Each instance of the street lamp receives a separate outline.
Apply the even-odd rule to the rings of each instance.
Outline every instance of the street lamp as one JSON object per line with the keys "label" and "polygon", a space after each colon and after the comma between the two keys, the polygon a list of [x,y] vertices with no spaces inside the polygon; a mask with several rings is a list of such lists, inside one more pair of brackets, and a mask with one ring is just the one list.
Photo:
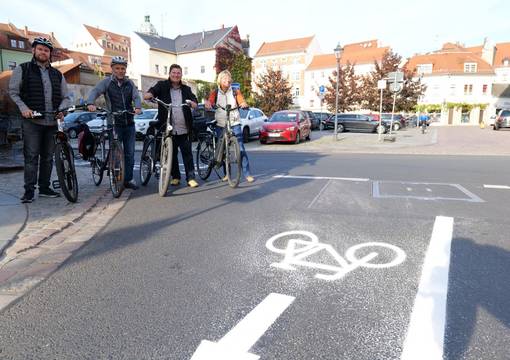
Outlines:
{"label": "street lamp", "polygon": [[336,58],[337,66],[336,87],[336,91],[335,112],[335,121],[334,134],[334,138],[337,139],[338,123],[338,107],[339,87],[339,83],[340,75],[339,77],[340,67],[340,60],[344,49],[341,46],[339,42],[334,50],[334,53]]}

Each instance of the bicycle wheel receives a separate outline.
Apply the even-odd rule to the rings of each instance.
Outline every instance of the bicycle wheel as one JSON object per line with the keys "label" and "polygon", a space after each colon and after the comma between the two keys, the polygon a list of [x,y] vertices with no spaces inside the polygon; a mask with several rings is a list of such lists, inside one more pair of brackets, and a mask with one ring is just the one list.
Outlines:
{"label": "bicycle wheel", "polygon": [[67,143],[57,143],[55,150],[55,164],[58,180],[63,193],[66,198],[69,202],[76,202],[78,198],[78,183],[74,163],[74,154],[71,146]]}
{"label": "bicycle wheel", "polygon": [[197,172],[199,176],[202,180],[206,180],[211,174],[214,157],[214,150],[211,142],[206,138],[199,140],[197,147],[196,160]]}
{"label": "bicycle wheel", "polygon": [[163,197],[166,195],[170,181],[171,169],[172,165],[173,147],[172,137],[168,136],[163,139],[163,142],[161,148],[160,165],[159,188],[159,195]]}
{"label": "bicycle wheel", "polygon": [[96,142],[96,150],[94,156],[91,160],[91,168],[93,181],[96,186],[99,186],[102,182],[105,164],[105,153],[106,155],[105,146],[105,140],[103,136]]}
{"label": "bicycle wheel", "polygon": [[113,140],[110,145],[111,147],[109,151],[109,174],[110,186],[113,196],[116,198],[120,197],[124,189],[124,179],[125,163],[123,149],[121,144],[117,140]]}
{"label": "bicycle wheel", "polygon": [[241,176],[241,164],[240,147],[237,138],[234,136],[228,136],[226,144],[227,144],[226,148],[225,161],[226,169],[229,185],[233,188],[237,187],[239,184]]}
{"label": "bicycle wheel", "polygon": [[153,170],[154,166],[153,151],[155,145],[155,141],[154,136],[150,135],[145,139],[141,156],[140,163],[140,168],[139,166],[141,184],[146,187],[151,177]]}

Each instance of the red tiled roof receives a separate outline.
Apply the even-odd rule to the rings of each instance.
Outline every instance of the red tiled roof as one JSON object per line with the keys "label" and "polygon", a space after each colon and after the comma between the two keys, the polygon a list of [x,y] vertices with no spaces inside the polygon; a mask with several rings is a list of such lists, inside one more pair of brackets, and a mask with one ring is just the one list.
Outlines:
{"label": "red tiled roof", "polygon": [[31,44],[36,37],[43,37],[49,39],[53,43],[54,47],[62,49],[64,47],[60,43],[56,38],[53,33],[47,33],[32,31],[25,27],[25,29],[20,29],[10,23],[8,24],[0,24],[0,30],[23,38],[27,39]]}
{"label": "red tiled roof", "polygon": [[114,44],[130,47],[130,37],[118,34],[105,30],[87,25],[83,24],[86,29],[98,43],[98,45],[104,49],[106,54],[114,56],[117,55],[122,55],[127,56],[128,52],[107,48],[103,47],[102,40],[104,39],[108,39],[108,41]]}
{"label": "red tiled roof", "polygon": [[110,65],[112,57],[107,55],[103,56],[94,55],[76,51],[67,51],[67,55],[74,60],[74,62],[85,66],[91,70],[96,70],[97,66],[90,58],[96,58],[100,57],[101,58],[99,66],[103,73],[111,73],[111,67]]}
{"label": "red tiled roof", "polygon": [[273,42],[263,43],[257,52],[255,57],[260,56],[272,55],[276,54],[289,53],[302,52],[306,50],[310,44],[314,37],[314,36],[309,37],[294,39]]}
{"label": "red tiled roof", "polygon": [[61,72],[61,73],[65,75],[68,72],[75,68],[80,66],[82,64],[78,62],[76,63],[67,64],[57,65],[53,66]]}
{"label": "red tiled roof", "polygon": [[464,63],[468,62],[477,63],[477,73],[493,73],[492,66],[478,56],[475,55],[465,49],[460,51],[460,49],[456,52],[439,52],[422,55],[418,55],[411,58],[409,60],[405,66],[408,70],[415,70],[419,64],[432,64],[432,74],[445,74],[464,73]]}
{"label": "red tiled roof", "polygon": [[496,51],[495,55],[494,64],[495,67],[499,67],[503,66],[503,61],[506,59],[510,60],[510,42],[506,42],[508,43],[500,43],[496,44]]}
{"label": "red tiled roof", "polygon": [[[341,57],[340,63],[344,65],[348,63],[355,64],[371,64],[375,62],[381,62],[385,53],[391,49],[389,47],[373,48],[361,48],[358,46],[351,46],[349,45],[344,47],[344,51]],[[306,70],[327,69],[336,67],[336,59],[335,54],[324,54],[322,55],[316,55]]]}

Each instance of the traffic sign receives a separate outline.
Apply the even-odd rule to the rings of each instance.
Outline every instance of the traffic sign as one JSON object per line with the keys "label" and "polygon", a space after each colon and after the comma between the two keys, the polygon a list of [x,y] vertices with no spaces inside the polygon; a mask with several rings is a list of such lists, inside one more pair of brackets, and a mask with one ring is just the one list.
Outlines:
{"label": "traffic sign", "polygon": [[383,79],[384,80],[378,80],[377,85],[378,90],[382,90],[386,89],[387,83],[387,81]]}
{"label": "traffic sign", "polygon": [[320,94],[324,94],[325,92],[325,87],[324,85],[320,85],[319,88],[319,92]]}
{"label": "traffic sign", "polygon": [[240,90],[240,83],[232,83],[231,86],[233,90]]}
{"label": "traffic sign", "polygon": [[395,71],[397,72],[391,72],[389,73],[387,78],[390,83],[399,82],[403,82],[404,78],[404,73],[399,71]]}
{"label": "traffic sign", "polygon": [[397,93],[401,91],[402,89],[402,83],[397,82],[395,83],[390,83],[390,84],[389,88],[392,93]]}

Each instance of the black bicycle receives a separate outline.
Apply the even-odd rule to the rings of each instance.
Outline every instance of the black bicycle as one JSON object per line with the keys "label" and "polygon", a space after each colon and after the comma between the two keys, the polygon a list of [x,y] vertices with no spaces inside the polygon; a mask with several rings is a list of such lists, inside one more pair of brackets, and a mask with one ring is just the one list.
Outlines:
{"label": "black bicycle", "polygon": [[[66,133],[63,128],[63,119],[56,118],[58,126],[58,129],[54,137],[55,147],[55,166],[58,180],[52,182],[52,186],[57,189],[60,188],[68,201],[75,203],[78,199],[78,184],[74,160],[74,153],[69,141],[68,135]],[[55,116],[59,113],[71,112],[85,108],[85,106],[73,106],[59,111],[43,112],[34,111],[33,114],[34,118],[40,118],[47,114]]]}
{"label": "black bicycle", "polygon": [[206,122],[206,132],[199,133],[197,136],[198,140],[196,151],[196,161],[197,173],[202,180],[208,180],[213,168],[219,179],[223,179],[225,175],[222,164],[216,164],[215,157],[217,146],[216,135],[215,131],[216,125],[216,120]]}
{"label": "black bicycle", "polygon": [[[145,186],[147,185],[153,173],[158,180],[158,185],[159,195],[163,197],[166,195],[170,181],[173,155],[173,137],[172,133],[173,127],[173,114],[172,109],[178,107],[190,106],[190,100],[186,100],[184,104],[168,104],[157,98],[153,98],[153,102],[160,104],[168,110],[167,120],[165,124],[157,129],[154,135],[150,134],[145,138],[140,161],[140,174],[141,184]],[[149,124],[152,128],[159,124],[156,120]]]}
{"label": "black bicycle", "polygon": [[223,149],[219,149],[223,152],[223,160],[225,164],[225,170],[229,185],[233,188],[237,187],[240,181],[242,169],[240,147],[239,143],[235,134],[233,133],[230,120],[230,113],[233,111],[238,109],[240,107],[232,107],[228,103],[225,108],[219,105],[215,105],[215,108],[219,108],[225,111],[227,115],[227,119],[226,126],[223,132]]}
{"label": "black bicycle", "polygon": [[[116,198],[120,197],[124,189],[124,181],[125,163],[123,147],[115,131],[115,117],[121,115],[128,114],[135,115],[131,112],[126,110],[111,112],[104,109],[98,108],[99,116],[103,121],[100,132],[93,132],[95,139],[95,149],[94,156],[90,159],[93,182],[96,186],[100,185],[102,181],[105,170],[109,178],[110,188],[113,195]],[[113,121],[109,124],[108,117],[111,117]]]}

